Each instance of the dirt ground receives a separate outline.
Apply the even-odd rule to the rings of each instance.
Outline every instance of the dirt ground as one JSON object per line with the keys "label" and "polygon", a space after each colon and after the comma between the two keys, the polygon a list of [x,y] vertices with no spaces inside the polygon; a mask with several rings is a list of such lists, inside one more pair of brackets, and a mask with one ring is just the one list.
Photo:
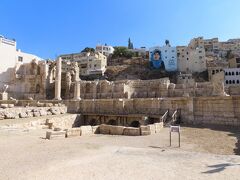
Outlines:
{"label": "dirt ground", "polygon": [[165,128],[158,134],[147,136],[140,136],[136,137],[124,136],[97,135],[76,137],[72,138],[62,138],[51,140],[44,140],[46,130],[8,129],[0,129],[0,179],[28,179],[112,179],[195,179],[240,179],[240,162],[239,149],[240,129],[221,127],[181,127],[181,147],[178,148],[177,134],[173,134],[173,138],[172,147],[169,147],[169,129]]}

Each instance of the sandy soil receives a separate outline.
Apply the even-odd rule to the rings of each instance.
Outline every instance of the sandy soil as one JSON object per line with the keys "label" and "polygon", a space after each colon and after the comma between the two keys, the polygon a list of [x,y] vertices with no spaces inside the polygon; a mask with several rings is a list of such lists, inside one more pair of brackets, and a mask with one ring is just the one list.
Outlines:
{"label": "sandy soil", "polygon": [[169,132],[168,128],[163,129],[161,133],[156,135],[135,137],[99,135],[86,136],[64,139],[44,140],[45,130],[4,129],[0,130],[0,179],[22,179],[26,180],[31,179],[112,179],[185,179],[240,179],[240,156],[233,155],[239,153],[239,147],[235,146],[239,144],[239,131],[232,128],[207,128],[201,127],[197,128],[189,127],[183,127],[181,134],[181,148],[177,148],[177,133],[173,137],[173,146],[169,148]]}

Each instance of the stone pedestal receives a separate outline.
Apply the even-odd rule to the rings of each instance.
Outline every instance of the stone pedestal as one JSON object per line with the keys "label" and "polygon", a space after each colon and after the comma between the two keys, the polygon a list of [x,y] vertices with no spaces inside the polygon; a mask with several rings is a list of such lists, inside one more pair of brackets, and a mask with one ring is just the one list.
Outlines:
{"label": "stone pedestal", "polygon": [[0,93],[0,100],[8,100],[8,93],[6,92],[2,92],[4,93]]}
{"label": "stone pedestal", "polygon": [[61,97],[61,76],[62,66],[62,62],[61,58],[58,58],[56,66],[56,72],[55,87],[55,98],[53,99],[58,100],[62,100]]}

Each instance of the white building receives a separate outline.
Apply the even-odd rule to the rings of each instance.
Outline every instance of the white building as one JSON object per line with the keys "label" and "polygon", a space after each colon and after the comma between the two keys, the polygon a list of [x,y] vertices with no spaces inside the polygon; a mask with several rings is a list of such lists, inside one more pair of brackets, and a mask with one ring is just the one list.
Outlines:
{"label": "white building", "polygon": [[69,70],[70,66],[70,62],[78,62],[79,67],[80,69],[80,73],[82,76],[95,75],[103,75],[106,70],[107,62],[107,57],[102,54],[98,52],[92,53],[88,52],[90,53],[83,52],[85,53],[77,53],[61,55],[60,56],[65,63],[62,66],[62,68],[63,72],[67,72]]}
{"label": "white building", "polygon": [[225,85],[228,86],[239,86],[240,84],[240,68],[226,68],[225,70],[224,68],[225,76]]}
{"label": "white building", "polygon": [[108,57],[111,53],[112,55],[114,51],[114,49],[112,46],[102,45],[97,45],[95,50],[97,51],[95,52],[99,52]]}
{"label": "white building", "polygon": [[17,50],[17,44],[15,40],[13,40],[0,36],[0,64],[1,62],[0,71],[0,90],[4,84],[10,84],[11,82],[11,76],[14,76],[14,68],[17,64],[28,63],[32,61],[33,59],[40,60],[40,58],[34,55],[22,52],[19,50]]}
{"label": "white building", "polygon": [[161,46],[157,46],[149,48],[149,57],[150,61],[151,61],[153,57],[153,53],[158,50],[159,51],[161,52],[161,59],[164,63],[166,71],[177,71],[177,51],[176,47],[172,47],[168,44],[165,44],[167,45],[160,47]]}

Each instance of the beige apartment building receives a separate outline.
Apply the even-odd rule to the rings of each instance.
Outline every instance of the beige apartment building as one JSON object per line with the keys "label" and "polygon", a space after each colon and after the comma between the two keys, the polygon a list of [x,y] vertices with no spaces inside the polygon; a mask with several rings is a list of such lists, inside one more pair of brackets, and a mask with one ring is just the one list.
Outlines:
{"label": "beige apartment building", "polygon": [[201,72],[206,70],[207,69],[206,62],[204,45],[203,38],[201,37],[197,38],[195,38],[191,40],[188,46],[177,46],[177,49],[178,71],[183,72],[190,73],[197,72]]}
{"label": "beige apartment building", "polygon": [[206,55],[211,56],[218,56],[224,58],[226,57],[228,51],[230,51],[234,54],[240,54],[240,39],[230,39],[226,41],[220,42],[218,38],[214,38],[210,39],[204,39],[204,46],[206,53]]}
{"label": "beige apartment building", "polygon": [[61,55],[59,56],[62,58],[63,62],[62,68],[63,72],[67,72],[68,71],[70,67],[72,62],[78,62],[78,63],[80,70],[80,75],[84,76],[93,75],[103,75],[106,69],[107,63],[107,57],[100,53],[101,52],[96,52],[92,53],[88,52],[87,53],[83,52],[85,53],[77,53]]}

